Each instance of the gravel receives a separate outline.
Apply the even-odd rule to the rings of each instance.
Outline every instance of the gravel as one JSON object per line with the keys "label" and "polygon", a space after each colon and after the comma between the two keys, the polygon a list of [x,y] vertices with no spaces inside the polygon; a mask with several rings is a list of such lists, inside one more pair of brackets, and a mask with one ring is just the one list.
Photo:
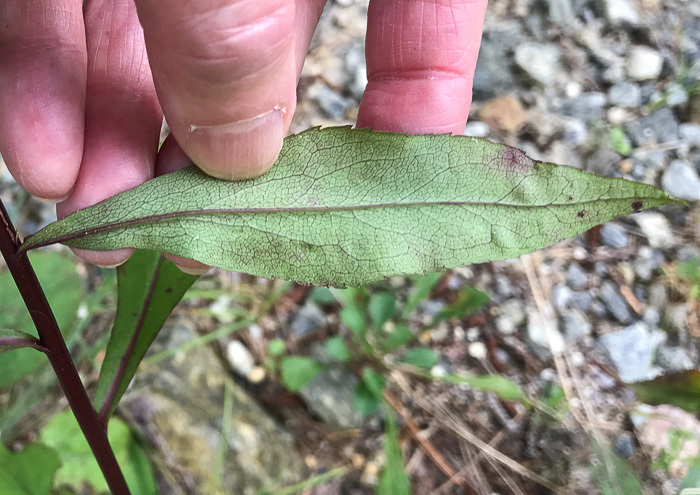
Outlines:
{"label": "gravel", "polygon": [[658,78],[661,74],[663,66],[663,57],[659,52],[648,47],[642,46],[636,46],[629,50],[626,60],[626,71],[628,76],[634,80],[639,81],[652,80]]}
{"label": "gravel", "polygon": [[700,200],[700,177],[694,167],[682,160],[674,160],[665,172],[663,176],[662,184],[665,191],[671,195],[683,200],[692,201]]}
{"label": "gravel", "polygon": [[628,324],[632,322],[633,318],[632,313],[628,305],[620,293],[619,290],[615,284],[609,281],[605,281],[601,286],[600,291],[600,296],[602,301],[613,316],[619,321],[624,324]]}
{"label": "gravel", "polygon": [[545,44],[534,42],[525,42],[518,46],[515,53],[515,62],[524,72],[534,80],[545,86],[551,85],[559,81],[563,72],[560,62],[561,56],[561,52],[557,46],[552,44]]}
{"label": "gravel", "polygon": [[632,382],[644,380],[651,378],[653,372],[652,367],[653,356],[657,348],[665,339],[665,333],[658,330],[652,330],[645,323],[639,322],[633,325],[601,336],[598,341],[616,369],[624,382]]}
{"label": "gravel", "polygon": [[620,249],[626,247],[630,241],[625,228],[620,224],[612,222],[608,222],[601,227],[601,241],[607,246],[614,249]]}

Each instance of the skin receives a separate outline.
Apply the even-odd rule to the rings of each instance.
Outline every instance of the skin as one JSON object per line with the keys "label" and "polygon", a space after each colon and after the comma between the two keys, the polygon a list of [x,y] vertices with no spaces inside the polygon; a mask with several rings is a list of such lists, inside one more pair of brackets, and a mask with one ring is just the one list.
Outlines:
{"label": "skin", "polygon": [[[231,181],[259,176],[274,164],[296,107],[296,86],[310,41],[326,0],[26,0],[5,0],[0,3],[0,152],[18,183],[36,197],[56,203],[59,218],[165,173],[195,164],[211,175]],[[472,86],[487,0],[370,0],[366,46],[368,84],[360,105],[357,126],[395,132],[462,134],[469,112]],[[132,250],[122,249],[108,252],[78,251],[83,260],[111,267],[126,261]],[[182,269],[201,272],[207,268],[196,261],[171,257]],[[157,153],[160,125],[164,113],[172,132]]]}

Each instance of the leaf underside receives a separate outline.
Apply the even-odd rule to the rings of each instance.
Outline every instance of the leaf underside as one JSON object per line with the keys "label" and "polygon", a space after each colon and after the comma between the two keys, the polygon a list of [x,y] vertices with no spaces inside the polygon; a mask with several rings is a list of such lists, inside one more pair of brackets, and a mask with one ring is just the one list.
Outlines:
{"label": "leaf underside", "polygon": [[614,217],[673,202],[668,195],[652,186],[620,179],[603,178],[572,168],[531,160],[520,150],[472,137],[440,135],[411,136],[338,127],[309,130],[287,138],[276,165],[261,178],[237,182],[219,181],[193,167],[163,176],[53,223],[26,241],[23,250],[59,242],[78,248],[102,250],[130,247],[172,253],[226,269],[318,285],[357,286],[394,275],[439,271],[472,263],[506,259],[539,249],[587,230]]}

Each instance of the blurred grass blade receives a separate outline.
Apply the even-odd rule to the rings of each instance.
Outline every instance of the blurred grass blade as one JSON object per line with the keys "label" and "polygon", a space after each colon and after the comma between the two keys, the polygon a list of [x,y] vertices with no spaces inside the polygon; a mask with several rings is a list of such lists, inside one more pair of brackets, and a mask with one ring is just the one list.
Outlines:
{"label": "blurred grass blade", "polygon": [[384,466],[380,474],[377,490],[377,495],[410,495],[411,491],[410,480],[405,470],[403,457],[399,441],[396,423],[392,413],[388,411],[386,417],[386,423],[384,439],[384,451],[386,459]]}
{"label": "blurred grass blade", "polygon": [[666,374],[647,381],[637,382],[629,384],[635,391],[639,399],[644,402],[655,405],[662,404],[671,404],[681,408],[689,412],[697,414],[700,410],[700,371],[696,370],[687,370],[682,372]]}
{"label": "blurred grass blade", "polygon": [[434,272],[423,276],[417,276],[412,279],[414,286],[409,294],[403,309],[402,316],[403,318],[407,318],[412,312],[416,310],[422,301],[428,298],[433,289],[443,275],[439,272]]}
{"label": "blurred grass blade", "polygon": [[590,469],[591,476],[596,485],[600,490],[601,495],[643,495],[641,484],[635,473],[626,462],[618,456],[608,447],[600,444],[592,439],[591,446],[593,462]]}
{"label": "blurred grass blade", "polygon": [[194,167],[165,175],[53,223],[25,241],[23,250],[60,242],[79,248],[103,250],[128,247],[168,252],[227,269],[318,285],[355,286],[396,275],[433,272],[473,263],[512,258],[558,242],[616,217],[675,201],[664,192],[647,184],[595,176],[577,169],[534,161],[517,149],[466,136],[396,134],[334,127],[323,129],[312,129],[287,138],[275,167],[260,178],[236,182],[220,181]]}
{"label": "blurred grass blade", "polygon": [[117,268],[118,284],[118,297],[116,314],[100,375],[95,400],[95,405],[104,423],[112,413],[135,373],[138,366],[150,345],[174,308],[197,277],[183,273],[176,266],[156,252],[139,250],[135,252],[127,262]]}

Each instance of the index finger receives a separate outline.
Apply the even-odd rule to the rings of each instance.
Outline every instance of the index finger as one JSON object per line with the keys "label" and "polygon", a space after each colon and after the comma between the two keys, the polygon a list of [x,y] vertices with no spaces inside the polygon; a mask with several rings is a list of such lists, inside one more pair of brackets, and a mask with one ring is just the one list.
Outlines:
{"label": "index finger", "polygon": [[396,132],[421,133],[463,133],[471,104],[473,77],[479,50],[487,0],[370,0],[366,48],[368,84],[361,102],[356,126]]}

